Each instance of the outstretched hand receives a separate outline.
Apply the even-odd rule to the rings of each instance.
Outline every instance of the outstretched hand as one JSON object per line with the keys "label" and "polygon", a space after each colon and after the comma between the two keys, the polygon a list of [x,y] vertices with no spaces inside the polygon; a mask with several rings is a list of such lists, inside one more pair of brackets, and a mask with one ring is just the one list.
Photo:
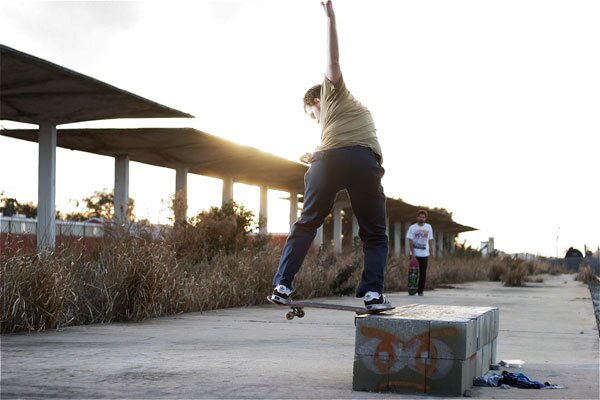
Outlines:
{"label": "outstretched hand", "polygon": [[321,6],[322,6],[327,17],[331,18],[335,18],[335,16],[332,3],[331,0],[327,0],[326,2],[321,2]]}
{"label": "outstretched hand", "polygon": [[301,162],[308,164],[309,164],[312,162],[312,158],[313,154],[311,153],[305,153],[299,158]]}

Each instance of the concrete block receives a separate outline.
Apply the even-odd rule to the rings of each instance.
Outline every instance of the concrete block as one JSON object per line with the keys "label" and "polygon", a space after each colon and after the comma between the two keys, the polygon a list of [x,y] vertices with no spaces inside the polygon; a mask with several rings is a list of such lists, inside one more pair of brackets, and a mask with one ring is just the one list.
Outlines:
{"label": "concrete block", "polygon": [[430,364],[426,371],[426,379],[425,384],[426,392],[444,395],[458,396],[462,396],[463,392],[472,387],[472,383],[477,373],[476,367],[477,365],[477,353],[474,353],[469,359],[465,360],[429,360]]}
{"label": "concrete block", "polygon": [[499,331],[499,308],[492,308],[489,312],[485,314],[485,318],[490,320],[486,322],[489,326],[489,332],[487,333],[487,337],[484,344],[490,343],[496,338],[498,337]]}
{"label": "concrete block", "polygon": [[421,304],[403,306],[383,314],[356,317],[356,339],[353,390],[374,391],[390,391],[408,393],[425,393],[460,396],[467,389],[471,387],[473,378],[486,372],[495,357],[495,345],[494,334],[496,327],[497,309],[482,307],[438,306]]}
{"label": "concrete block", "polygon": [[494,308],[492,311],[493,317],[493,319],[492,324],[493,322],[492,338],[494,339],[498,337],[499,333],[500,319],[499,320],[500,313],[498,308]]}
{"label": "concrete block", "polygon": [[477,347],[476,347],[478,351],[480,350],[483,344],[483,341],[481,335],[481,324],[478,318],[475,318],[475,322],[477,326]]}
{"label": "concrete block", "polygon": [[490,370],[490,366],[492,363],[492,343],[487,343],[482,349],[482,371],[481,369],[482,374],[484,374]]}
{"label": "concrete block", "polygon": [[377,355],[355,355],[354,361],[353,382],[353,390],[362,391],[393,391],[409,393],[425,393],[425,385],[426,369],[430,360],[423,358],[392,358],[387,356]]}
{"label": "concrete block", "polygon": [[490,331],[490,327],[489,325],[490,319],[486,317],[487,313],[484,313],[479,316],[478,315],[477,322],[479,323],[480,341],[479,346],[480,350],[484,346],[489,342]]}
{"label": "concrete block", "polygon": [[430,322],[422,320],[407,320],[393,316],[386,316],[380,315],[364,318],[356,318],[356,328],[355,355],[385,355],[394,358],[425,358],[429,357],[429,341]]}
{"label": "concrete block", "polygon": [[389,391],[407,393],[426,393],[426,370],[431,359],[423,358],[406,358],[404,359],[396,360],[396,364],[390,370],[388,383]]}
{"label": "concrete block", "polygon": [[387,356],[368,355],[368,356],[355,355],[353,371],[353,390],[358,391],[389,391],[389,365],[390,361]]}
{"label": "concrete block", "polygon": [[494,340],[481,348],[476,354],[477,358],[476,372],[478,376],[482,375],[490,370],[490,365],[495,364],[496,362],[497,341],[495,338]]}
{"label": "concrete block", "polygon": [[476,363],[475,372],[477,376],[483,375],[484,373],[483,371],[484,367],[483,354],[483,350],[479,349],[476,354]]}
{"label": "concrete block", "polygon": [[470,357],[477,352],[478,338],[478,325],[476,319],[457,319],[453,320],[431,320],[430,343],[429,347],[430,351],[430,358],[435,359],[449,359],[464,360]]}
{"label": "concrete block", "polygon": [[495,315],[491,308],[490,310],[484,313],[478,317],[478,321],[480,325],[480,348],[489,343],[493,340],[494,336],[494,332],[495,328],[494,323]]}

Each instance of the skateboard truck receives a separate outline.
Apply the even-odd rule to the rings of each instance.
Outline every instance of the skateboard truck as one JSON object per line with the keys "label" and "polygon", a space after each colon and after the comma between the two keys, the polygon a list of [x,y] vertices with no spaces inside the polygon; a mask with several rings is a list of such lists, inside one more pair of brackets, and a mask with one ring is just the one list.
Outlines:
{"label": "skateboard truck", "polygon": [[288,320],[292,320],[295,318],[293,317],[303,318],[305,315],[305,313],[302,307],[292,307],[292,311],[288,311],[286,314],[286,319]]}

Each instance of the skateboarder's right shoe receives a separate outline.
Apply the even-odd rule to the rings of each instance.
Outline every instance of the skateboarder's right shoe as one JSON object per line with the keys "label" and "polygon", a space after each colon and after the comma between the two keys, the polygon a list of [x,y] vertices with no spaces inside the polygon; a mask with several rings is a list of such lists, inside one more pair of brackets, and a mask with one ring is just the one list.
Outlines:
{"label": "skateboarder's right shoe", "polygon": [[276,303],[281,304],[287,304],[291,303],[291,295],[292,291],[285,286],[283,285],[278,285],[274,288],[273,293],[270,297],[270,300]]}
{"label": "skateboarder's right shoe", "polygon": [[388,299],[381,293],[371,292],[367,292],[364,299],[365,308],[370,311],[377,310],[388,310],[394,308]]}

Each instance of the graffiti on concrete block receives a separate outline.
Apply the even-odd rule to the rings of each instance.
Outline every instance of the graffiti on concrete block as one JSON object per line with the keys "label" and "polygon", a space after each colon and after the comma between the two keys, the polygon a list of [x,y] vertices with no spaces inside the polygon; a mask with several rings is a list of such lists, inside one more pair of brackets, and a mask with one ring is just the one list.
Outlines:
{"label": "graffiti on concrete block", "polygon": [[[359,354],[370,354],[374,357],[363,357],[364,364],[372,373],[385,375],[396,374],[407,368],[422,376],[426,376],[430,379],[440,379],[446,376],[451,370],[454,360],[454,355],[451,348],[443,341],[444,338],[457,336],[459,331],[454,327],[447,327],[421,333],[403,341],[394,335],[381,329],[370,327],[360,327],[360,333],[365,339],[359,350]],[[413,384],[409,382],[395,382],[399,385]]]}

